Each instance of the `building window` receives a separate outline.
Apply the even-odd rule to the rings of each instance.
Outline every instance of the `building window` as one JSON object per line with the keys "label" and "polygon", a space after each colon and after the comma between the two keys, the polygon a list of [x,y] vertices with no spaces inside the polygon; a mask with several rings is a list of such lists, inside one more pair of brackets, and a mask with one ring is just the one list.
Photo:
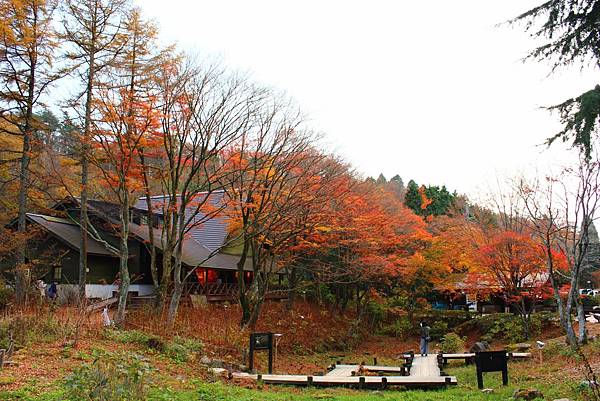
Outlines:
{"label": "building window", "polygon": [[56,281],[60,281],[62,276],[62,267],[60,266],[54,266],[53,269],[53,280]]}

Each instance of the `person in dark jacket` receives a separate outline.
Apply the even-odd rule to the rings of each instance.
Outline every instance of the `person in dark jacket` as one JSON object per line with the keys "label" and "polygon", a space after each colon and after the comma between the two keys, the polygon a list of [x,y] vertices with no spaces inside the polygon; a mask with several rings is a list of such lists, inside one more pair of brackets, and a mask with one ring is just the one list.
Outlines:
{"label": "person in dark jacket", "polygon": [[420,350],[421,356],[427,356],[428,352],[428,345],[431,340],[430,333],[430,328],[425,321],[421,321],[420,324]]}
{"label": "person in dark jacket", "polygon": [[57,296],[57,284],[56,282],[52,282],[48,288],[47,292],[49,297],[51,301],[55,301],[55,300]]}

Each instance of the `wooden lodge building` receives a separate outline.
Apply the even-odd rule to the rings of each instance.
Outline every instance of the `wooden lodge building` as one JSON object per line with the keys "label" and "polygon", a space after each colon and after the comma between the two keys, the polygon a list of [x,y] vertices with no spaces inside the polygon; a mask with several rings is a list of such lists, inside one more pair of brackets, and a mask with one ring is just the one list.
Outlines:
{"label": "wooden lodge building", "polygon": [[[47,283],[54,281],[58,283],[59,297],[68,297],[70,292],[76,291],[79,276],[80,228],[78,222],[80,210],[80,200],[72,197],[59,202],[46,214],[27,213],[28,225],[38,228],[36,238],[27,247],[27,261],[35,261],[31,280],[43,279]],[[203,224],[192,225],[183,245],[182,263],[185,270],[195,269],[195,273],[188,277],[186,293],[204,296],[206,301],[234,300],[237,289],[237,265],[239,258],[236,248],[226,246],[229,234],[227,218],[216,216],[208,219],[200,213],[195,218]],[[101,241],[88,234],[87,244],[88,266],[86,292],[86,297],[96,299],[110,298],[118,289],[119,257],[110,250],[111,246],[118,249],[119,245],[118,221],[119,205],[91,199],[88,203],[88,212],[90,223],[98,233]],[[128,243],[129,251],[130,293],[134,296],[144,297],[153,295],[154,291],[150,269],[150,260],[147,201],[143,197],[131,209],[130,235]],[[158,196],[151,199],[157,206],[153,208],[155,244],[158,252],[157,261],[160,277],[161,271],[160,244],[163,196]],[[250,283],[253,272],[251,258],[248,258],[244,271],[246,281]],[[223,201],[224,192],[212,192],[208,201],[215,204]],[[283,292],[272,291],[271,298],[283,298]]]}

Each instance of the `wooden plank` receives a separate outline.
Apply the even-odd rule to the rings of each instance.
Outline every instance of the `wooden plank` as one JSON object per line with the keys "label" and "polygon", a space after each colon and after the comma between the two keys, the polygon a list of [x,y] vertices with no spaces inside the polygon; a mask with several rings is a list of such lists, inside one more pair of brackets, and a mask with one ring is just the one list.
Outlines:
{"label": "wooden plank", "polygon": [[[381,385],[384,377],[387,385],[419,386],[423,387],[434,386],[443,386],[449,384],[453,385],[458,383],[455,377],[423,377],[401,376],[351,376],[347,377],[335,376],[311,376],[313,385],[327,385],[331,386],[348,385],[359,385],[362,377],[366,385]],[[261,375],[261,379],[264,383],[271,384],[284,384],[307,385],[309,376],[305,375]],[[249,378],[255,380],[259,379],[257,375],[233,373],[233,378]]]}
{"label": "wooden plank", "polygon": [[109,306],[117,302],[118,301],[118,297],[114,297],[107,299],[90,305],[86,308],[86,312],[91,312],[95,310],[101,309],[105,307]]}
{"label": "wooden plank", "polygon": [[382,387],[392,385],[397,385],[419,387],[437,387],[449,385],[457,385],[457,377],[449,376],[344,376],[327,375],[323,376],[293,375],[261,375],[242,373],[233,373],[233,378],[242,378],[254,380],[260,380],[268,384],[314,385],[327,386],[340,386],[344,385],[359,386],[364,385],[368,387]]}
{"label": "wooden plank", "polygon": [[419,355],[415,355],[413,362],[410,372],[410,377],[441,377],[437,362],[437,354],[430,354],[423,357]]}
{"label": "wooden plank", "polygon": [[[443,358],[448,359],[462,359],[471,358],[475,357],[475,353],[451,353],[447,354],[443,354]],[[508,352],[509,357],[516,358],[514,359],[525,358],[530,358],[533,354],[529,353]]]}
{"label": "wooden plank", "polygon": [[[369,365],[362,366],[367,370],[377,372],[389,372],[391,373],[396,372],[400,373],[402,371],[402,367],[398,366]],[[337,364],[335,369],[326,374],[326,376],[332,373],[338,371],[338,372],[351,371],[347,376],[351,376],[351,372],[356,372],[359,368],[359,365],[351,365]],[[333,374],[336,375],[341,375],[339,374]]]}
{"label": "wooden plank", "polygon": [[352,373],[357,371],[358,369],[358,365],[336,365],[335,369],[334,369],[326,374],[326,376],[352,376]]}

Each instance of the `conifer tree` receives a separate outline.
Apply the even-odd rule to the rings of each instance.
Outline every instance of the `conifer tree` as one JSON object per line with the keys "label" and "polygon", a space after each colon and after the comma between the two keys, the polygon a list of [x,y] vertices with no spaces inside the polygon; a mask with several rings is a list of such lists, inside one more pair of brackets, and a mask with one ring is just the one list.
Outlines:
{"label": "conifer tree", "polygon": [[128,5],[127,0],[65,0],[64,5],[64,14],[62,39],[68,44],[69,48],[66,54],[66,58],[73,63],[72,69],[78,73],[84,89],[73,101],[73,107],[81,116],[83,131],[81,137],[81,209],[79,222],[81,227],[79,273],[79,295],[82,300],[85,296],[85,289],[87,274],[87,240],[89,228],[89,223],[87,209],[87,202],[89,194],[89,169],[91,132],[94,115],[94,104],[97,90],[99,86],[99,75],[102,70],[114,63],[123,46],[124,30],[123,18]]}
{"label": "conifer tree", "polygon": [[410,180],[407,187],[407,190],[404,201],[405,205],[411,209],[417,214],[421,214],[421,197],[419,193],[419,187],[414,180]]}
{"label": "conifer tree", "polygon": [[[40,100],[51,84],[62,75],[53,66],[54,53],[58,46],[52,24],[53,11],[56,5],[53,0],[3,0],[0,4],[1,35],[0,42],[0,101],[0,118],[3,122],[3,132],[7,134],[20,136],[22,143],[19,171],[19,178],[17,231],[22,234],[26,231],[26,217],[30,180],[30,165],[35,136],[37,117],[34,110],[40,105]],[[15,284],[17,302],[21,303],[25,302],[30,279],[25,256],[25,249],[21,248],[17,254]]]}
{"label": "conifer tree", "polygon": [[[542,44],[533,49],[529,54],[528,58],[540,61],[550,61],[553,71],[560,67],[598,65],[600,61],[600,1],[593,0],[570,1],[566,0],[551,0],[525,12],[514,19],[512,23],[520,22],[525,23],[525,28],[536,40],[542,40]],[[585,154],[589,159],[594,140],[598,133],[600,117],[600,85],[596,86],[574,98],[568,99],[560,104],[550,107],[549,110],[558,112],[563,126],[561,130],[547,140],[548,146],[557,140],[566,141],[571,141],[573,145],[583,150]]]}

